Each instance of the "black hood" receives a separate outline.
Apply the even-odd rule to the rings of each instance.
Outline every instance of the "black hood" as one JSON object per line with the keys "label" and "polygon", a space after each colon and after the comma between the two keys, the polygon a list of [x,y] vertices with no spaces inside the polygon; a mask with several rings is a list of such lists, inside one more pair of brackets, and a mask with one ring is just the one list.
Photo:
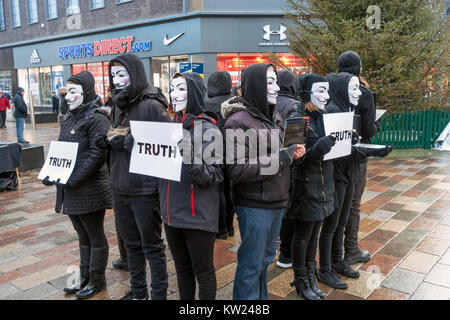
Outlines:
{"label": "black hood", "polygon": [[178,73],[173,76],[182,75],[186,79],[187,87],[187,99],[186,114],[191,114],[196,116],[201,114],[204,110],[205,106],[204,102],[204,98],[206,93],[206,88],[202,77],[198,73],[192,72],[186,72],[182,74]]}
{"label": "black hood", "polygon": [[82,71],[81,73],[74,75],[73,75],[66,81],[71,82],[82,86],[83,92],[83,100],[82,104],[85,104],[90,102],[96,99],[97,97],[95,90],[95,79],[91,73],[87,71]]}
{"label": "black hood", "polygon": [[338,72],[345,72],[349,73],[358,77],[360,76],[361,68],[361,60],[360,56],[356,53],[352,51],[346,51],[339,56],[338,61]]}
{"label": "black hood", "polygon": [[230,95],[231,91],[232,84],[231,77],[229,73],[225,71],[216,71],[209,77],[207,87],[208,98],[212,98],[217,96]]}
{"label": "black hood", "polygon": [[346,112],[354,108],[350,101],[348,91],[348,85],[351,79],[354,75],[344,72],[338,74],[332,73],[328,74],[325,78],[329,83],[329,89],[330,101],[334,102],[342,111],[342,112]]}
{"label": "black hood", "polygon": [[[129,53],[125,53],[116,57],[109,62],[109,76],[111,91],[113,95],[118,95],[119,92],[122,97],[127,97],[127,100],[131,101],[149,86],[146,75],[144,66],[141,60],[137,55]],[[116,62],[124,66],[129,74],[131,79],[131,84],[118,92],[114,92],[115,86],[114,88],[113,80],[111,74],[111,67],[113,66],[114,62]]]}
{"label": "black hood", "polygon": [[298,81],[298,93],[303,103],[305,104],[310,101],[311,101],[311,95],[312,85],[317,82],[327,82],[327,78],[314,74],[303,73],[303,74],[299,76]]}
{"label": "black hood", "polygon": [[256,108],[270,120],[272,119],[273,115],[273,107],[269,107],[267,99],[267,69],[271,66],[275,68],[272,64],[266,63],[258,63],[250,65],[242,70],[242,79],[241,84],[242,96],[246,102],[252,105]]}
{"label": "black hood", "polygon": [[294,73],[290,71],[286,70],[280,70],[277,74],[278,79],[277,83],[280,88],[279,94],[283,94],[290,95],[296,97],[298,96],[297,91],[297,87],[298,79]]}

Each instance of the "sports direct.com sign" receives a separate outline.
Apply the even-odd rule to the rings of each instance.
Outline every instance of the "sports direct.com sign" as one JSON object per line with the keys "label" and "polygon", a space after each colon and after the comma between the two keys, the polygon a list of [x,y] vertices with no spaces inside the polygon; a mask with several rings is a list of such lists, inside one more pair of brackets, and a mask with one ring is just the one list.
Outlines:
{"label": "sports direct.com sign", "polygon": [[146,41],[134,42],[134,36],[124,37],[90,42],[60,46],[58,49],[58,59],[65,60],[69,58],[73,59],[97,56],[116,54],[128,52],[135,52],[150,51],[152,46],[151,41]]}

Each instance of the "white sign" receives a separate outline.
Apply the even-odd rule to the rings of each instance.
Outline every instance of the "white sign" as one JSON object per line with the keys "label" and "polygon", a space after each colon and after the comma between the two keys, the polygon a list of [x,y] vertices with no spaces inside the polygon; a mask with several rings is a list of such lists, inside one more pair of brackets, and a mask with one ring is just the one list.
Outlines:
{"label": "white sign", "polygon": [[336,144],[334,145],[329,153],[325,155],[323,160],[327,160],[339,158],[347,155],[351,154],[352,142],[353,120],[354,116],[354,112],[345,112],[341,113],[336,113],[324,114],[323,116],[325,135],[333,134],[336,138]]}
{"label": "white sign", "polygon": [[178,123],[153,122],[141,121],[130,121],[131,132],[134,139],[134,143],[131,155],[129,172],[151,176],[176,181],[180,181],[182,161],[182,157],[178,148],[178,143],[183,137],[182,124]]}
{"label": "white sign", "polygon": [[376,114],[375,121],[377,121],[385,114],[387,110],[383,109],[376,109]]}
{"label": "white sign", "polygon": [[78,148],[78,143],[70,142],[55,141],[51,141],[46,161],[37,178],[42,180],[49,175],[49,181],[55,181],[59,179],[62,184],[66,183],[70,176],[75,166]]}

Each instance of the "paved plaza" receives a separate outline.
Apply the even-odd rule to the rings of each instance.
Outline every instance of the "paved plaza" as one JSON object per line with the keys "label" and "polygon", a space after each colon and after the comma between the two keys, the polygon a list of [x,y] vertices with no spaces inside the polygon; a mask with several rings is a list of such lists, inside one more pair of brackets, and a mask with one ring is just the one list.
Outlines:
{"label": "paved plaza", "polygon": [[[359,235],[361,248],[369,250],[373,257],[368,263],[352,266],[358,269],[361,275],[360,279],[347,279],[348,290],[335,290],[319,284],[329,300],[372,299],[402,300],[411,299],[450,299],[450,153],[434,153],[429,156],[413,156],[405,157],[392,155],[384,159],[369,160],[367,185],[362,202],[360,231]],[[67,216],[55,213],[55,187],[44,187],[37,178],[39,170],[25,172],[21,176],[22,186],[20,190],[0,193],[0,299],[74,299],[74,295],[65,295],[62,290],[79,261],[77,236]],[[216,241],[214,260],[217,277],[217,299],[232,300],[233,281],[236,267],[236,254],[240,241],[236,220],[236,232],[234,237]],[[111,249],[106,276],[108,285],[107,290],[95,296],[94,299],[120,299],[129,289],[129,276],[127,272],[113,269],[111,263],[119,254],[115,231],[113,210],[108,210],[105,219],[105,231]],[[290,285],[293,279],[292,269],[281,269],[273,263],[269,269],[269,285],[270,299],[301,299]],[[25,138],[32,143],[42,143],[47,151],[49,141],[58,139],[58,124],[44,124],[37,127],[36,134],[26,125]],[[175,270],[170,250],[167,250],[169,279],[169,299],[178,299]],[[0,129],[0,141],[15,141],[15,123],[7,122],[8,129]]]}

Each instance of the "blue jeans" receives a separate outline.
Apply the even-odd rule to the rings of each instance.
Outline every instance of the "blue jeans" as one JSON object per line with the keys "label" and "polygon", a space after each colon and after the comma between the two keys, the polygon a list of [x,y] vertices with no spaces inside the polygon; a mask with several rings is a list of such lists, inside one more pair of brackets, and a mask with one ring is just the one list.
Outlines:
{"label": "blue jeans", "polygon": [[17,138],[18,142],[22,142],[25,141],[23,133],[24,129],[25,118],[16,118],[16,124]]}
{"label": "blue jeans", "polygon": [[285,209],[275,209],[253,208],[237,205],[236,209],[241,237],[242,241],[237,253],[238,263],[234,282],[233,297],[234,300],[268,300],[267,277],[267,268],[276,256],[277,242],[280,232],[281,224]]}

